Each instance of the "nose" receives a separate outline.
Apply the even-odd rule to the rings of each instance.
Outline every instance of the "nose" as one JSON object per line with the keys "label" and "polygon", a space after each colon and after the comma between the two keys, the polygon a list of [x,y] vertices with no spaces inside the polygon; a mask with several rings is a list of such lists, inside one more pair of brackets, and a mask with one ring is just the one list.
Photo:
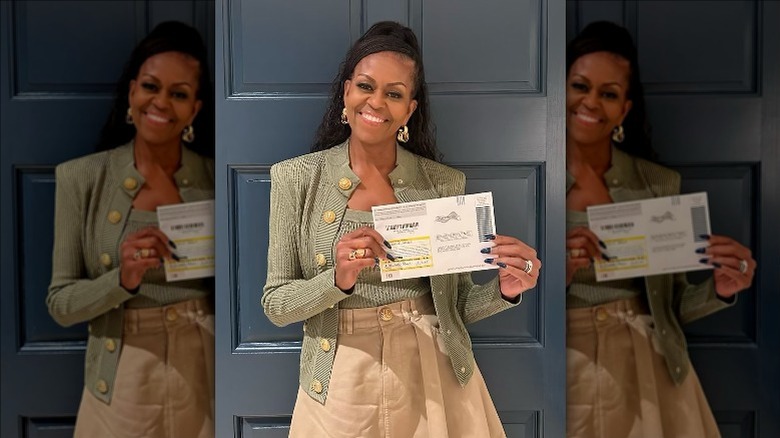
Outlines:
{"label": "nose", "polygon": [[370,95],[367,102],[372,108],[376,109],[381,108],[384,104],[384,96],[381,91],[376,91]]}
{"label": "nose", "polygon": [[590,109],[595,108],[598,104],[598,98],[597,93],[595,90],[591,90],[584,96],[582,102],[586,107]]}
{"label": "nose", "polygon": [[169,105],[170,101],[168,97],[165,93],[156,93],[152,101],[153,104],[159,108],[167,108]]}

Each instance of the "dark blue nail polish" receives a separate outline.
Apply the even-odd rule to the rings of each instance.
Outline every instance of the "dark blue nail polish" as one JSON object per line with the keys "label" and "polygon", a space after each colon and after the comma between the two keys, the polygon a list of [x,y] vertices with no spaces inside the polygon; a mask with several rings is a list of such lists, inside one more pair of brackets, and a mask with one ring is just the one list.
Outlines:
{"label": "dark blue nail polish", "polygon": [[395,257],[392,254],[388,253],[387,253],[386,257],[391,261],[395,261]]}
{"label": "dark blue nail polish", "polygon": [[388,249],[392,249],[392,247],[391,245],[388,241],[384,240],[383,243]]}
{"label": "dark blue nail polish", "polygon": [[607,249],[607,247],[605,243],[603,241],[599,240],[598,242],[600,246],[604,249]]}
{"label": "dark blue nail polish", "polygon": [[507,266],[506,264],[502,262],[497,262],[499,263],[495,263],[501,268],[506,268]]}
{"label": "dark blue nail polish", "polygon": [[495,240],[496,238],[497,237],[493,234],[487,234],[484,236],[486,240]]}
{"label": "dark blue nail polish", "polygon": [[485,254],[489,254],[491,252],[491,248],[489,247],[488,247],[480,250],[481,253]]}
{"label": "dark blue nail polish", "polygon": [[722,267],[720,263],[716,262],[712,262],[711,264],[716,268],[720,268]]}
{"label": "dark blue nail polish", "polygon": [[694,251],[699,254],[704,254],[706,250],[707,249],[703,247],[702,248],[698,248]]}
{"label": "dark blue nail polish", "polygon": [[493,263],[495,259],[493,258],[488,258],[484,259],[484,262],[488,264],[492,264]]}
{"label": "dark blue nail polish", "polygon": [[703,258],[698,261],[703,264],[707,264],[709,263],[709,259],[707,258]]}
{"label": "dark blue nail polish", "polygon": [[175,244],[172,240],[169,240],[168,243],[168,245],[174,249],[178,249],[177,248]]}
{"label": "dark blue nail polish", "polygon": [[179,255],[178,257],[175,253],[171,253],[171,257],[176,261],[180,261]]}
{"label": "dark blue nail polish", "polygon": [[602,259],[606,261],[610,261],[611,260],[610,257],[605,254],[602,253],[601,255]]}
{"label": "dark blue nail polish", "polygon": [[702,234],[698,236],[700,237],[700,238],[705,240],[709,240],[711,236],[708,234]]}

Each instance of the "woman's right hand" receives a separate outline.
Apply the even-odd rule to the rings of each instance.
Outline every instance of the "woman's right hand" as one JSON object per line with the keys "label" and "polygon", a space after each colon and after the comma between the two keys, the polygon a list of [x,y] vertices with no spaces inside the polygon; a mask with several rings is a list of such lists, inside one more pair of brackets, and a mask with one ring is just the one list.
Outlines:
{"label": "woman's right hand", "polygon": [[389,245],[377,231],[369,227],[363,227],[349,233],[344,234],[337,243],[335,249],[336,254],[335,271],[335,284],[341,291],[348,291],[353,288],[357,280],[358,275],[362,269],[373,266],[377,263],[378,258],[388,258],[385,248],[389,248]]}
{"label": "woman's right hand", "polygon": [[120,247],[120,285],[130,291],[135,289],[140,285],[144,275],[148,269],[161,267],[164,258],[173,258],[173,253],[168,245],[169,239],[162,231],[155,227],[148,227],[132,233],[128,234]]}
{"label": "woman's right hand", "polygon": [[607,257],[601,251],[599,247],[603,245],[595,234],[589,228],[580,226],[569,230],[566,237],[566,286],[568,287],[571,282],[576,271],[580,269],[589,267],[595,258]]}

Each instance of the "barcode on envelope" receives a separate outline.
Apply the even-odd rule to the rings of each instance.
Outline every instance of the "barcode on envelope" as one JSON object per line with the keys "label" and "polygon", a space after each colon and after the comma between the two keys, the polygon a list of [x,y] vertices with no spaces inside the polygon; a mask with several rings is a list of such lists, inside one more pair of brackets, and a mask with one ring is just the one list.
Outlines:
{"label": "barcode on envelope", "polygon": [[479,237],[480,242],[485,242],[489,240],[484,236],[491,234],[495,234],[493,223],[494,223],[491,208],[491,206],[479,206],[475,208],[476,210],[476,214]]}
{"label": "barcode on envelope", "polygon": [[201,222],[197,222],[195,223],[175,224],[170,227],[171,229],[176,231],[194,229],[201,228],[205,226],[205,223]]}
{"label": "barcode on envelope", "polygon": [[695,243],[706,240],[700,236],[704,235],[709,234],[708,227],[707,211],[705,206],[696,206],[691,208],[692,224],[694,239]]}

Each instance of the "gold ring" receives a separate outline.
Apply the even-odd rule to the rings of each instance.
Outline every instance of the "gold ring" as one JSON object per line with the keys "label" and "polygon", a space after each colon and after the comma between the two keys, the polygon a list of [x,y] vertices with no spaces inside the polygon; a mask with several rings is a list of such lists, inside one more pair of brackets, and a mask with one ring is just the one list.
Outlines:
{"label": "gold ring", "polygon": [[348,256],[349,260],[354,260],[358,258],[362,258],[366,255],[366,250],[364,248],[360,248],[351,251]]}
{"label": "gold ring", "polygon": [[152,251],[148,248],[143,248],[136,250],[134,254],[133,255],[133,259],[138,260],[142,258],[146,258],[150,256],[151,252]]}
{"label": "gold ring", "polygon": [[523,270],[525,273],[530,275],[532,270],[533,270],[533,262],[530,260],[526,260],[525,263]]}
{"label": "gold ring", "polygon": [[745,274],[747,274],[746,273],[748,269],[748,264],[746,260],[742,259],[740,259],[739,264],[739,269],[740,273]]}
{"label": "gold ring", "polygon": [[141,250],[139,249],[134,252],[133,257],[134,260],[139,260],[141,257]]}
{"label": "gold ring", "polygon": [[570,250],[569,253],[570,258],[576,258],[581,256],[585,253],[584,249],[578,248],[574,248]]}

